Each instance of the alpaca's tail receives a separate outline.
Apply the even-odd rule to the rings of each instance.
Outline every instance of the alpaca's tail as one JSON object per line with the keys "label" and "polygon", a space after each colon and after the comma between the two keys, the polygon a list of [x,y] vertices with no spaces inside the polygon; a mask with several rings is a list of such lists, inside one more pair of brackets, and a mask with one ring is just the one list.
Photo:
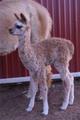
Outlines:
{"label": "alpaca's tail", "polygon": [[71,59],[74,54],[74,46],[72,42],[70,41],[68,41],[68,46],[70,53]]}

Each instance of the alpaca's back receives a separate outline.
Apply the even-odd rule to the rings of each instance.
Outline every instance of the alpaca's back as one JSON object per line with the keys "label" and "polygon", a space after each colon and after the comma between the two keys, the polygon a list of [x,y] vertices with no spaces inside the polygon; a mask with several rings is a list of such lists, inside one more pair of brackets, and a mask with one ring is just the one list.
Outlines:
{"label": "alpaca's back", "polygon": [[72,58],[74,51],[74,47],[73,43],[69,40],[64,39],[60,38],[59,38],[53,37],[55,38],[51,38],[44,41],[40,42],[36,44],[34,44],[34,48],[36,55],[39,60],[41,59],[42,61],[42,58],[46,65],[47,64],[51,64],[55,62],[53,61],[57,61],[55,60],[62,62],[70,61]]}

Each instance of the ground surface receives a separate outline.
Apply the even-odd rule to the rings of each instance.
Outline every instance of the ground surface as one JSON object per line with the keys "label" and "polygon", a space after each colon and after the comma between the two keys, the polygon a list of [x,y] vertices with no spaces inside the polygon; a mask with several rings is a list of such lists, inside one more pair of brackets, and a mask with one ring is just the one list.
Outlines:
{"label": "ground surface", "polygon": [[35,106],[32,112],[31,113],[27,113],[25,110],[26,107],[29,101],[23,93],[23,91],[24,91],[28,88],[26,84],[16,85],[0,85],[0,120],[80,120],[80,82],[79,80],[75,82],[75,101],[73,106],[69,106],[67,110],[65,111],[61,111],[60,112],[59,107],[62,101],[63,93],[62,95],[63,91],[62,85],[63,84],[59,83],[54,84],[54,87],[51,87],[49,91],[49,104],[50,108],[49,111],[49,115],[47,117],[43,117],[40,113],[40,112],[42,109],[42,102],[40,101],[36,101]]}

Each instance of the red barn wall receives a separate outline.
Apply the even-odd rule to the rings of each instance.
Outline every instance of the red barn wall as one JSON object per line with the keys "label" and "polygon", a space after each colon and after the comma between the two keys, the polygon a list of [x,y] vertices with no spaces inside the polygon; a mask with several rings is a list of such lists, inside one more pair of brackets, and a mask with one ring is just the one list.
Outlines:
{"label": "red barn wall", "polygon": [[[47,8],[50,13],[53,20],[52,36],[62,37],[68,39],[69,39],[74,43],[75,47],[75,53],[73,59],[70,64],[70,70],[73,72],[79,72],[80,70],[80,53],[79,55],[80,49],[80,32],[79,34],[80,30],[80,0],[35,0]],[[28,75],[28,71],[26,70],[25,69],[20,61],[19,57],[18,56],[17,50],[9,55],[2,57],[0,57],[0,76],[1,78],[16,77]]]}

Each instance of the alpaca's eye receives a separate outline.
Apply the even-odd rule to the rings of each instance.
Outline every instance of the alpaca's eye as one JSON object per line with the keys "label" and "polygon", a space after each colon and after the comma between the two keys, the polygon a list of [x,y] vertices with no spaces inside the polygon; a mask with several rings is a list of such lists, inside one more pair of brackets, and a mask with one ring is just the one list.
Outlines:
{"label": "alpaca's eye", "polygon": [[17,30],[18,29],[21,29],[23,27],[19,25],[16,25]]}

